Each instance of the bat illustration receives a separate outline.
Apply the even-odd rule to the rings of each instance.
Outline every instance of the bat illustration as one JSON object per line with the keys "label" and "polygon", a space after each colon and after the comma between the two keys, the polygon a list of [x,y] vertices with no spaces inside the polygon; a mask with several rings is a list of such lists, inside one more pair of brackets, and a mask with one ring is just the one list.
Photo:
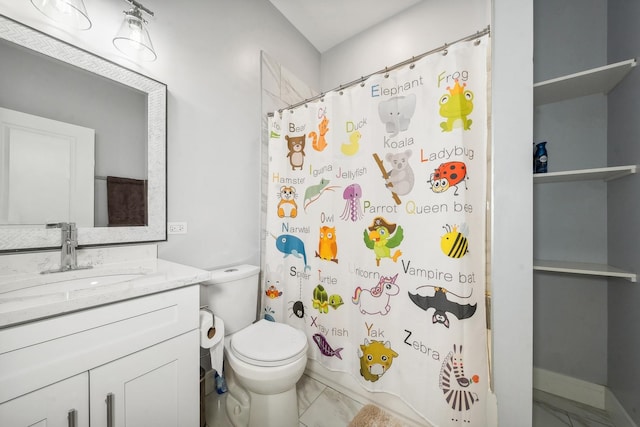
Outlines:
{"label": "bat illustration", "polygon": [[434,296],[424,296],[408,293],[410,299],[419,307],[426,311],[431,308],[435,309],[432,319],[432,323],[440,323],[449,329],[449,320],[447,317],[447,312],[452,314],[460,320],[469,318],[474,315],[478,304],[473,305],[469,304],[463,305],[449,300],[446,295],[447,289],[440,287],[434,287],[435,291]]}

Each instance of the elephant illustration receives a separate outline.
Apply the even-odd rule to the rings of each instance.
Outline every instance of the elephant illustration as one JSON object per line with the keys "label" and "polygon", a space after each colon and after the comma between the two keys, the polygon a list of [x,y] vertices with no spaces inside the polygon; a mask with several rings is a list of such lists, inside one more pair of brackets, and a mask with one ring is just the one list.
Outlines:
{"label": "elephant illustration", "polygon": [[381,121],[386,124],[386,132],[392,134],[389,136],[394,137],[401,131],[406,131],[410,123],[410,119],[414,113],[416,105],[416,94],[409,94],[411,95],[394,97],[379,103],[378,110]]}

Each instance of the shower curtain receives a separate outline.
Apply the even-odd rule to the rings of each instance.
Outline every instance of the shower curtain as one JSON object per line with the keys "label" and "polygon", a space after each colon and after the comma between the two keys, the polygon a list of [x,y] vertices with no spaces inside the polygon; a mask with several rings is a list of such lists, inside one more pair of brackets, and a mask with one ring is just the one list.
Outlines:
{"label": "shower curtain", "polygon": [[348,372],[368,391],[396,394],[435,426],[486,425],[489,387],[485,299],[486,287],[486,239],[488,108],[488,35],[475,40],[460,42],[394,70],[377,74],[343,90],[336,90],[306,104],[276,113],[269,120],[266,233],[261,314],[265,319],[286,323],[302,330],[308,336],[309,356],[331,370]]}

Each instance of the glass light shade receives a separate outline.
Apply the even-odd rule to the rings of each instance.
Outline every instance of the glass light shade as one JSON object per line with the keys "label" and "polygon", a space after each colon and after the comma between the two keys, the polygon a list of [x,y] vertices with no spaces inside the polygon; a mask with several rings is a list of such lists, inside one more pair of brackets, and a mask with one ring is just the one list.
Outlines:
{"label": "glass light shade", "polygon": [[51,19],[65,26],[81,30],[88,30],[92,25],[83,2],[83,0],[31,0],[31,2],[38,10]]}
{"label": "glass light shade", "polygon": [[147,30],[138,10],[133,10],[125,13],[125,18],[118,32],[113,40],[114,46],[120,51],[129,57],[146,61],[154,61],[157,57]]}

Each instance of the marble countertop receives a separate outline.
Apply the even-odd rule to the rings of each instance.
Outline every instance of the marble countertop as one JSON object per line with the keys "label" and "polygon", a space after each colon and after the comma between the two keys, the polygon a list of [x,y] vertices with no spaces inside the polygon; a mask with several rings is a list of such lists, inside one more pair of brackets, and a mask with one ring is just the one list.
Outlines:
{"label": "marble countertop", "polygon": [[76,311],[174,289],[205,281],[211,278],[211,272],[180,264],[158,259],[135,260],[137,261],[106,264],[87,269],[45,274],[29,273],[6,275],[0,276],[0,328]]}

